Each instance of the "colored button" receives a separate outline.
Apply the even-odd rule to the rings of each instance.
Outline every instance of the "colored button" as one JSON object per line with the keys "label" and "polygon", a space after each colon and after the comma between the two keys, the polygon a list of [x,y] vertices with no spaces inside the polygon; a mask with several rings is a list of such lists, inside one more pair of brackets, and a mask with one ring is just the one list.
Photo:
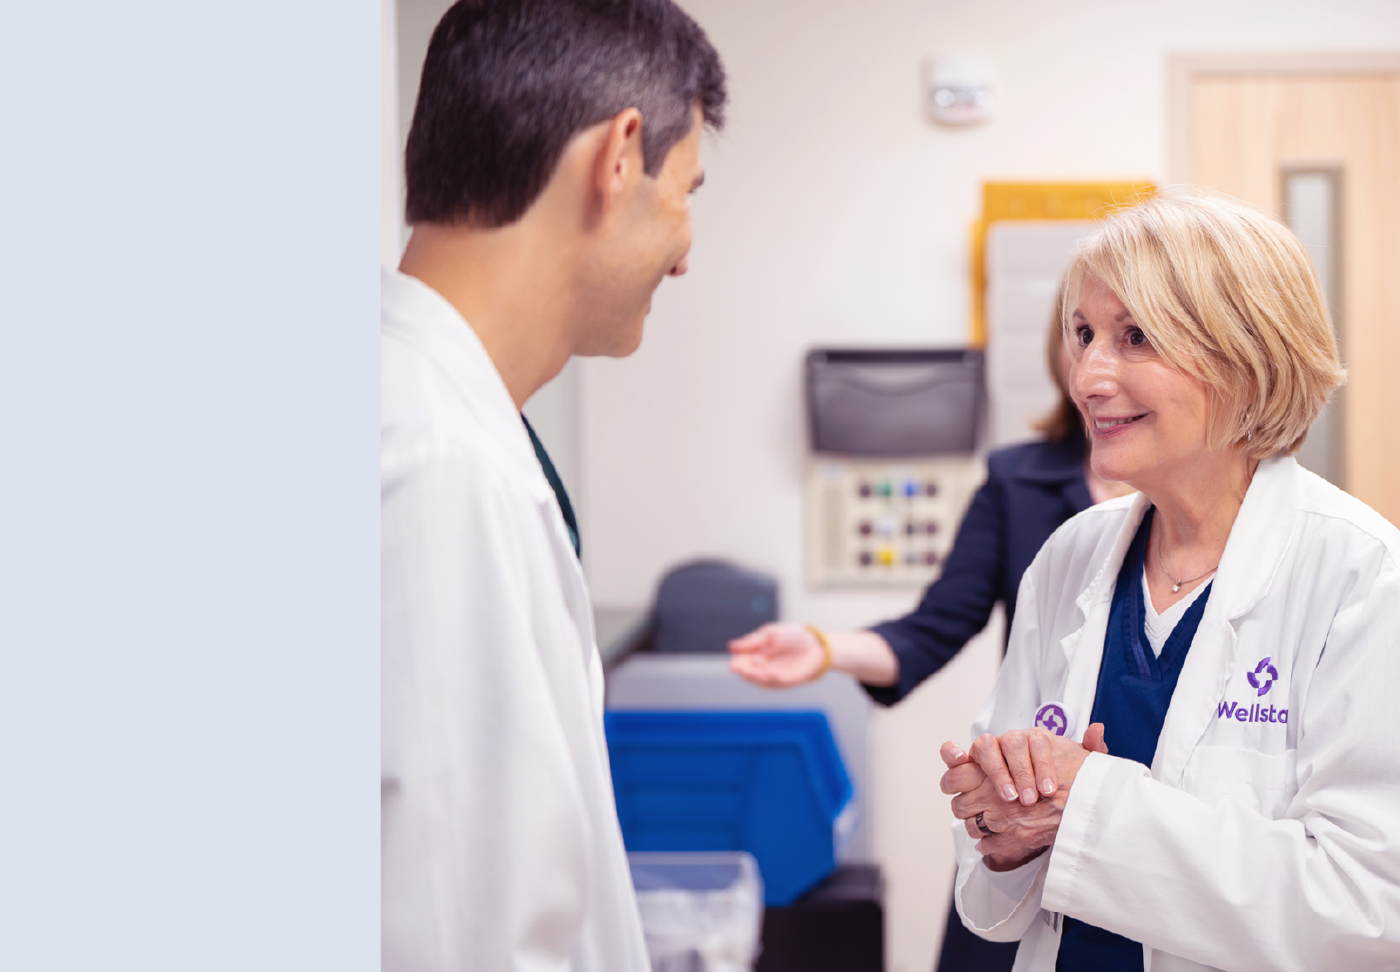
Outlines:
{"label": "colored button", "polygon": [[935,521],[928,521],[925,525],[924,529],[927,534],[932,535],[937,533],[939,529],[939,524]]}
{"label": "colored button", "polygon": [[869,498],[872,493],[872,488],[869,482],[861,482],[858,487],[858,495],[862,498]]}
{"label": "colored button", "polygon": [[937,482],[929,481],[924,484],[924,489],[925,495],[932,497],[938,495],[939,489]]}
{"label": "colored button", "polygon": [[920,490],[919,484],[912,480],[905,480],[902,486],[902,492],[905,497],[911,498],[919,494]]}
{"label": "colored button", "polygon": [[939,561],[939,557],[937,553],[929,550],[924,556],[924,562],[929,566],[936,566]]}
{"label": "colored button", "polygon": [[862,551],[858,556],[858,561],[861,566],[869,566],[872,564],[873,560],[872,554],[868,551]]}
{"label": "colored button", "polygon": [[905,534],[911,536],[918,532],[918,526],[912,521],[906,521],[904,528]]}
{"label": "colored button", "polygon": [[876,491],[879,496],[886,497],[890,497],[893,492],[893,488],[891,482],[886,479],[878,484]]}
{"label": "colored button", "polygon": [[869,536],[872,532],[873,527],[871,522],[867,520],[864,520],[859,523],[858,528],[859,534],[862,536]]}
{"label": "colored button", "polygon": [[877,553],[877,562],[888,567],[893,564],[895,558],[893,549],[888,547],[880,549]]}

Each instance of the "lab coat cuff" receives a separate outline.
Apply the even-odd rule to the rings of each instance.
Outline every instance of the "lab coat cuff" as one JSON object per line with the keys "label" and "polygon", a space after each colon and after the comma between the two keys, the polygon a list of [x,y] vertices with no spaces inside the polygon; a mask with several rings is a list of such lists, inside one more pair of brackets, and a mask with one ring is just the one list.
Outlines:
{"label": "lab coat cuff", "polygon": [[[991,870],[976,852],[974,843],[964,832],[954,834],[959,850],[972,853],[962,855],[963,863],[956,886],[955,900],[958,912],[969,929],[982,936],[994,940],[1015,940],[1025,931],[1017,926],[1028,923],[1027,915],[1039,911],[1038,897],[1046,865],[1046,855],[1041,855],[1015,869],[1000,872]],[[955,826],[961,832],[963,827],[960,820]]]}
{"label": "lab coat cuff", "polygon": [[1151,775],[1148,768],[1135,761],[1092,752],[1082,765],[1072,786],[1050,854],[1042,896],[1043,907],[1050,911],[1073,915],[1083,907],[1075,898],[1078,879],[1102,838],[1124,788],[1133,780]]}

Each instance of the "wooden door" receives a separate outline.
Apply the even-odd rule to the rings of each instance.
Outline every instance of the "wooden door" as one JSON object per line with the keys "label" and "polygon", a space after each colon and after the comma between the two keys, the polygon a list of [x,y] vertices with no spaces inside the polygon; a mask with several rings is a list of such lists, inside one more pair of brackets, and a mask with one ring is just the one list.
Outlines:
{"label": "wooden door", "polygon": [[1176,178],[1219,189],[1288,218],[1286,202],[1295,173],[1326,174],[1336,188],[1334,245],[1313,252],[1316,260],[1333,259],[1331,301],[1350,381],[1315,436],[1334,435],[1332,479],[1395,523],[1400,523],[1400,407],[1394,393],[1400,386],[1400,56],[1390,70],[1344,72],[1345,61],[1331,70],[1247,70],[1200,70],[1188,73],[1181,91],[1185,116],[1174,133],[1176,157],[1188,170]]}

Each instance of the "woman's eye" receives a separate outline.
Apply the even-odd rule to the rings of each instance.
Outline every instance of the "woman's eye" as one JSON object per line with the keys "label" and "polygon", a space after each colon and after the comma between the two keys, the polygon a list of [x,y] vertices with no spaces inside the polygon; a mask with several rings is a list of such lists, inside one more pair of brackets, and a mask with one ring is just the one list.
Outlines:
{"label": "woman's eye", "polygon": [[1082,326],[1076,329],[1076,342],[1081,347],[1086,347],[1093,342],[1093,330],[1085,326]]}
{"label": "woman's eye", "polygon": [[1151,344],[1146,335],[1141,330],[1133,329],[1128,332],[1126,337],[1127,343],[1133,347],[1141,347]]}

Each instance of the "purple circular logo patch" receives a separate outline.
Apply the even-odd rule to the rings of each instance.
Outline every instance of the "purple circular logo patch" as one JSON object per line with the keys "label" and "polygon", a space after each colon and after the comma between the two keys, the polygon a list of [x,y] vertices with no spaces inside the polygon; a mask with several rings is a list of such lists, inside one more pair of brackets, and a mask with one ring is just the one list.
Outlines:
{"label": "purple circular logo patch", "polygon": [[1037,711],[1034,721],[1034,725],[1058,736],[1064,736],[1073,732],[1073,718],[1068,708],[1057,702],[1050,702],[1041,706]]}
{"label": "purple circular logo patch", "polygon": [[1275,667],[1271,665],[1271,657],[1265,657],[1258,664],[1253,671],[1247,673],[1247,679],[1250,685],[1256,689],[1259,697],[1265,696],[1279,676]]}

